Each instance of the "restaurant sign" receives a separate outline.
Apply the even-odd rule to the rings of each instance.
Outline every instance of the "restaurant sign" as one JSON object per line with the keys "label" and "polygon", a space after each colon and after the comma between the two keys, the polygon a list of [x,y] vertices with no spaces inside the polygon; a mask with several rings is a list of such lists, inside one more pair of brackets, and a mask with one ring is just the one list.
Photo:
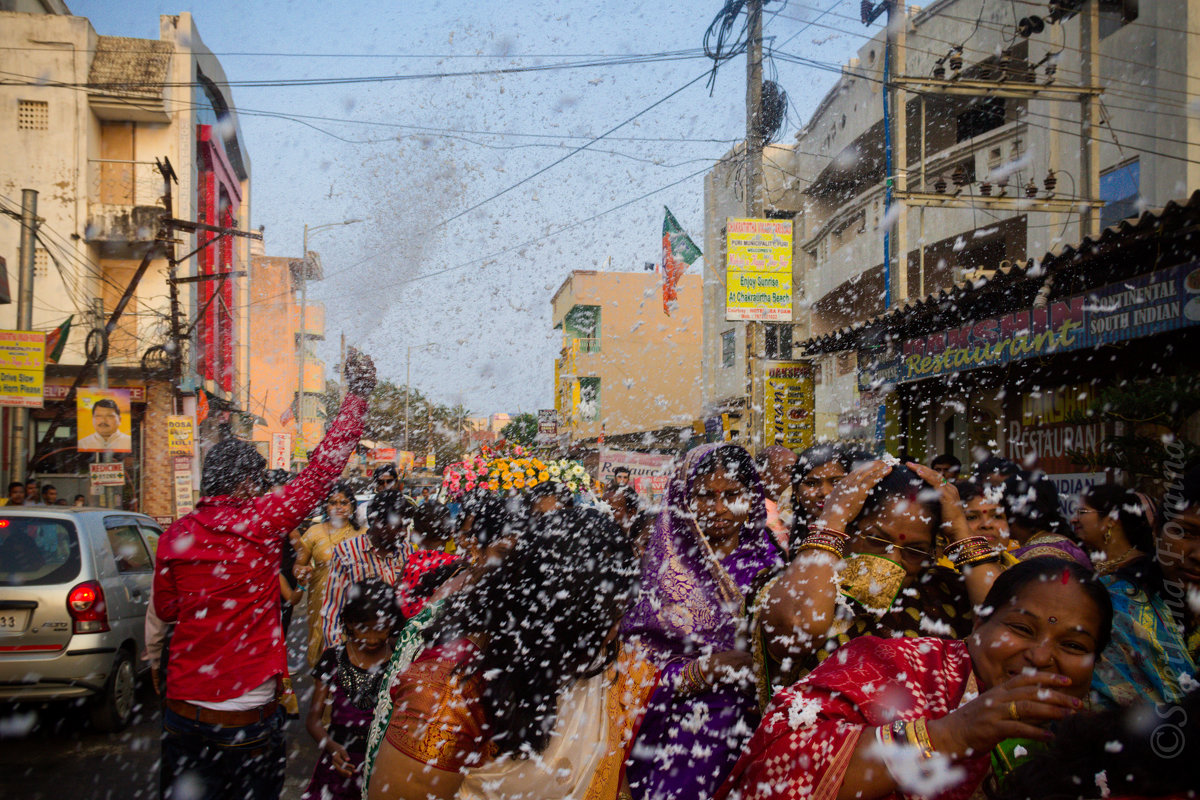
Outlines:
{"label": "restaurant sign", "polygon": [[1195,325],[1200,321],[1200,263],[1194,262],[1158,271],[1050,303],[1048,308],[1024,310],[905,341],[900,359],[898,380],[902,383],[1033,358],[1131,340]]}

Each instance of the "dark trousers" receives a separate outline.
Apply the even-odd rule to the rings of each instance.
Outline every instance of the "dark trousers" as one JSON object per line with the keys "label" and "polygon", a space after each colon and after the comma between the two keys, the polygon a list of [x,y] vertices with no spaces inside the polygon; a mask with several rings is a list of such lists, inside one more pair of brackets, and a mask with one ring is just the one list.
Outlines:
{"label": "dark trousers", "polygon": [[270,718],[245,726],[226,726],[198,723],[164,708],[160,771],[160,796],[166,800],[278,800],[284,784],[286,761],[286,745],[283,731],[284,713],[281,708]]}

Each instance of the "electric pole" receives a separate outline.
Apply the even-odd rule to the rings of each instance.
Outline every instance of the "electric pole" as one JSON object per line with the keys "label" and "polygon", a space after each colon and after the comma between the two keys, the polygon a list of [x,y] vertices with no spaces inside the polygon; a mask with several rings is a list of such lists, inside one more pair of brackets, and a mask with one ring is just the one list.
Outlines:
{"label": "electric pole", "polygon": [[[746,217],[758,219],[764,216],[763,149],[762,103],[762,14],[763,0],[747,0],[747,32],[746,141],[747,174],[745,196]],[[762,443],[765,378],[761,356],[764,345],[763,322],[747,321],[745,330],[747,361],[748,405],[746,419],[749,436],[742,436],[748,442],[751,453],[757,453]]]}
{"label": "electric pole", "polygon": [[[22,193],[21,227],[19,265],[19,283],[17,313],[17,330],[28,331],[32,329],[33,286],[35,266],[35,249],[37,222],[37,207],[38,191],[25,188]],[[28,408],[15,408],[11,433],[12,449],[12,480],[25,481],[28,461],[29,413]]]}

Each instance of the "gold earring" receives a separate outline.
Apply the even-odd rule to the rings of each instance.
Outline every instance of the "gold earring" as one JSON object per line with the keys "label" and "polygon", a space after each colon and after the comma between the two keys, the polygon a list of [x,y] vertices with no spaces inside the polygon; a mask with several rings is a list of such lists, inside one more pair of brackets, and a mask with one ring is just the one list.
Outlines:
{"label": "gold earring", "polygon": [[1111,542],[1111,531],[1112,529],[1110,525],[1106,530],[1104,536],[1103,540],[1106,545]]}

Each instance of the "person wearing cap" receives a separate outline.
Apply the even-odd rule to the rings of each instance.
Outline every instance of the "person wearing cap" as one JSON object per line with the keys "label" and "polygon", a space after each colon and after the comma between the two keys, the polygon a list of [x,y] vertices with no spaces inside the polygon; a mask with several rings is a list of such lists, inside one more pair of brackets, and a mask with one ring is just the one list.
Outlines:
{"label": "person wearing cap", "polygon": [[172,524],[162,536],[157,549],[152,601],[154,611],[162,621],[176,624],[167,659],[159,790],[164,798],[201,797],[278,798],[285,780],[286,750],[283,734],[284,715],[277,700],[288,665],[281,627],[280,584],[281,556],[289,532],[318,504],[341,473],[362,432],[368,398],[375,384],[375,369],[370,357],[352,352],[346,364],[347,393],[340,410],[306,468],[284,486],[266,493],[266,462],[251,442],[228,437],[214,445],[204,457],[200,499],[194,511]]}
{"label": "person wearing cap", "polygon": [[340,645],[342,638],[341,609],[347,592],[354,583],[370,580],[379,580],[395,588],[401,583],[410,548],[408,541],[408,530],[416,507],[397,489],[389,489],[377,493],[369,503],[367,514],[368,529],[365,534],[348,538],[340,542],[333,548],[321,614],[323,637],[327,648]]}

